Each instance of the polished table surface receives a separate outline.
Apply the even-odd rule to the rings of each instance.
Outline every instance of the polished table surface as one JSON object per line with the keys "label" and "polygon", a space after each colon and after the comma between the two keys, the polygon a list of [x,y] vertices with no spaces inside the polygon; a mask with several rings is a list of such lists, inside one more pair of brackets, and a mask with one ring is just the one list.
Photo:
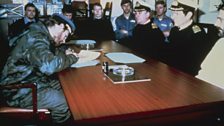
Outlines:
{"label": "polished table surface", "polygon": [[[158,61],[144,57],[147,62],[135,64],[127,64],[140,73],[149,77],[152,81],[142,82],[138,82],[122,84],[114,84],[103,74],[101,65],[78,68],[69,68],[59,73],[59,77],[62,87],[75,121],[79,122],[81,124],[116,124],[124,125],[131,121],[131,123],[141,124],[133,120],[140,120],[145,123],[147,121],[146,117],[151,120],[152,124],[160,121],[156,120],[169,117],[176,116],[175,119],[164,119],[166,120],[177,121],[179,116],[179,120],[187,119],[188,121],[193,118],[204,119],[208,116],[214,115],[210,118],[221,118],[221,113],[224,113],[223,107],[224,95],[224,90],[220,88],[188,75],[166,65]],[[110,65],[114,63],[103,54],[110,52],[127,52],[136,53],[117,43],[112,41],[106,41],[97,44],[97,48],[102,48],[103,50],[99,59],[101,62],[108,61]]]}

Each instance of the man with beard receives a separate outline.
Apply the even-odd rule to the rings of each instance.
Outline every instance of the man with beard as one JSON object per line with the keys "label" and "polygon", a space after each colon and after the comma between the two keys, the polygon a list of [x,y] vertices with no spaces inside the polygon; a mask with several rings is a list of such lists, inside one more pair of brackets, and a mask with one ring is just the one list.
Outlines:
{"label": "man with beard", "polygon": [[123,12],[123,14],[116,18],[115,23],[116,27],[115,30],[116,40],[120,41],[121,43],[123,38],[123,40],[130,38],[132,36],[132,32],[135,26],[135,17],[133,13],[132,12],[132,2],[129,0],[123,0],[121,1],[121,5]]}

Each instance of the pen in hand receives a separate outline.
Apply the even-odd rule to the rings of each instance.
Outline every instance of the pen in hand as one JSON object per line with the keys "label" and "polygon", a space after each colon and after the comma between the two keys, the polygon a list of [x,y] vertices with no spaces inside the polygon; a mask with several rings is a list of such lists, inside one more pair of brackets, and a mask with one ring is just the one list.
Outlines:
{"label": "pen in hand", "polygon": [[75,57],[79,57],[77,53],[75,53],[75,51],[73,49],[69,48],[65,51],[66,55],[70,55],[71,54],[77,56]]}

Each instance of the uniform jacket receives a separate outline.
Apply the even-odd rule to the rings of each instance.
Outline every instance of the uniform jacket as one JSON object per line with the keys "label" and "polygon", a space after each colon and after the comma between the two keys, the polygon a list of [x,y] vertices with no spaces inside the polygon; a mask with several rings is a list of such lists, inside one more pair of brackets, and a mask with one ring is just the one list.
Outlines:
{"label": "uniform jacket", "polygon": [[[127,20],[124,16],[124,14],[123,14],[116,18],[115,22],[116,26],[115,35],[116,35],[116,39],[118,40],[124,38],[132,36],[132,32],[134,28],[136,25],[134,13],[133,15],[132,12]],[[127,31],[128,31],[128,36],[127,35],[120,32],[120,30],[121,30],[123,29]]]}
{"label": "uniform jacket", "polygon": [[164,36],[162,32],[158,27],[156,24],[151,21],[152,22],[146,23],[148,24],[142,25],[139,24],[134,28],[133,33],[133,38],[131,48],[132,48],[145,55],[150,57],[157,58],[158,58],[158,53],[160,46],[160,45],[164,43]]}
{"label": "uniform jacket", "polygon": [[[52,83],[53,83],[57,80],[54,75],[58,72],[68,67],[77,61],[76,57],[72,55],[64,55],[64,49],[57,47],[56,49],[53,43],[53,40],[50,35],[47,28],[40,22],[30,25],[29,29],[24,32],[20,35],[10,40],[10,43],[13,47],[12,52],[11,52],[3,69],[0,81],[1,85],[13,84],[14,83],[19,83],[36,82],[38,89],[46,87],[50,87]],[[30,92],[30,89],[21,89],[16,92],[5,92],[4,95],[15,102],[18,102],[19,97],[23,97]]]}
{"label": "uniform jacket", "polygon": [[19,19],[9,26],[9,35],[11,38],[16,36],[20,34],[29,27],[29,25],[33,23],[34,22],[25,22],[25,20],[26,19],[23,18]]}
{"label": "uniform jacket", "polygon": [[166,16],[164,16],[162,20],[160,20],[156,17],[154,17],[154,21],[153,19],[154,23],[156,23],[158,27],[159,27],[161,31],[170,31],[173,26],[173,22],[171,18]]}
{"label": "uniform jacket", "polygon": [[84,37],[84,39],[92,39],[97,41],[110,40],[115,40],[115,34],[113,30],[112,24],[110,20],[104,18],[100,19],[94,19],[90,18],[90,20],[89,18],[87,22],[86,26],[87,25],[85,34],[83,35]]}
{"label": "uniform jacket", "polygon": [[164,55],[163,56],[164,62],[176,68],[194,76],[197,75],[199,70],[200,70],[200,66],[202,62],[208,53],[208,46],[209,42],[206,34],[203,28],[193,23],[190,26],[184,29],[180,30],[176,27],[172,27],[169,38],[170,43],[166,44],[165,49],[162,51]]}

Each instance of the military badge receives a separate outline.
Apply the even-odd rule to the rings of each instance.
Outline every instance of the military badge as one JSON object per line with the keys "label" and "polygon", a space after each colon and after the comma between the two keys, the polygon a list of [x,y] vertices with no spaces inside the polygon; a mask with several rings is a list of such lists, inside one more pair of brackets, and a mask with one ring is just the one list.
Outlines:
{"label": "military badge", "polygon": [[151,24],[152,28],[153,29],[155,29],[159,27],[154,23]]}
{"label": "military badge", "polygon": [[193,32],[196,33],[200,32],[201,30],[201,28],[199,26],[195,25],[192,27]]}

